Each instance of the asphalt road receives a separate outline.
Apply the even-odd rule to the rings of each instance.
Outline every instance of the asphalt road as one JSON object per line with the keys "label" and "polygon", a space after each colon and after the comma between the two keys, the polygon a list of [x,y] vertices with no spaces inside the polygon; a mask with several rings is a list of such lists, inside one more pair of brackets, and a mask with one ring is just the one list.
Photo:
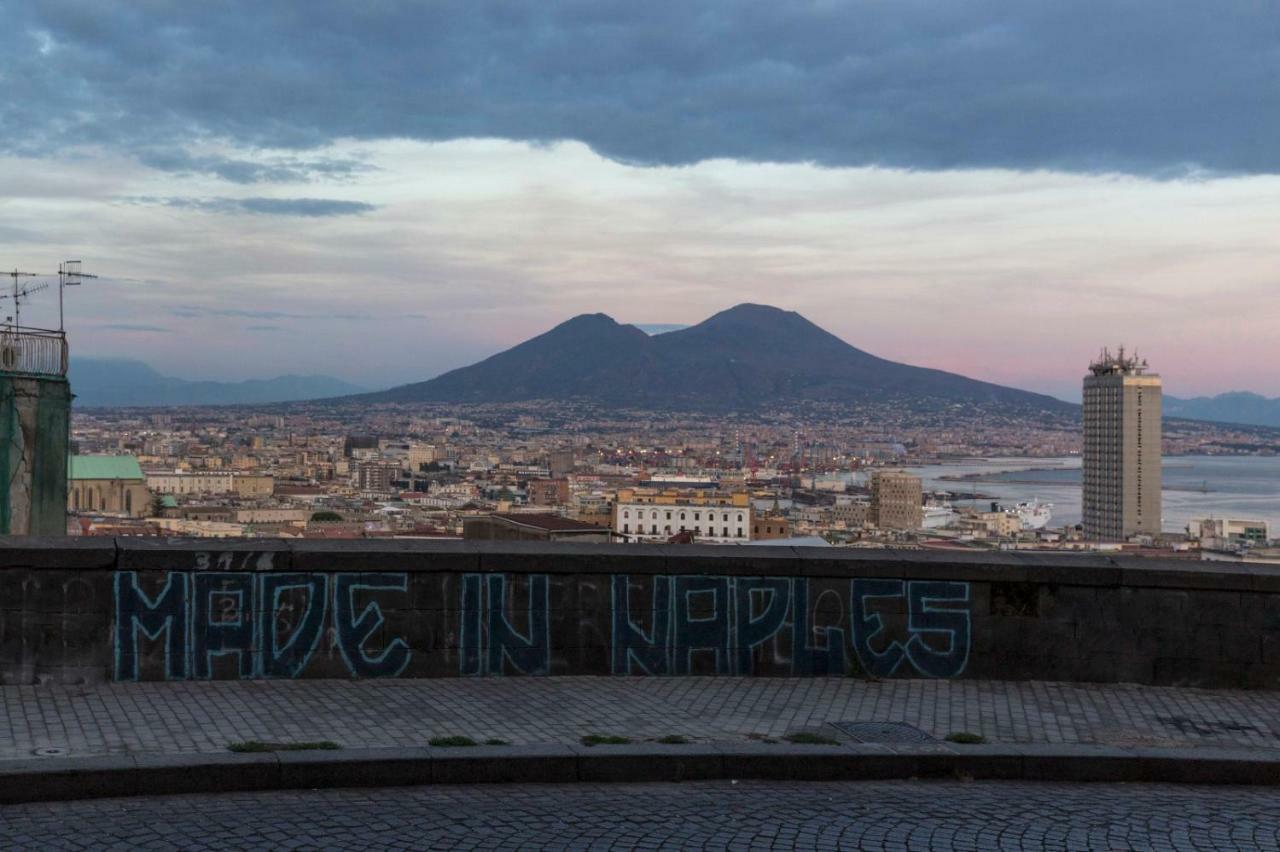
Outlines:
{"label": "asphalt road", "polygon": [[727,782],[627,785],[512,785],[324,790],[95,800],[0,807],[0,849],[383,849],[891,849],[895,850],[976,849],[1280,849],[1280,791],[1264,788],[974,782],[909,782],[787,783]]}

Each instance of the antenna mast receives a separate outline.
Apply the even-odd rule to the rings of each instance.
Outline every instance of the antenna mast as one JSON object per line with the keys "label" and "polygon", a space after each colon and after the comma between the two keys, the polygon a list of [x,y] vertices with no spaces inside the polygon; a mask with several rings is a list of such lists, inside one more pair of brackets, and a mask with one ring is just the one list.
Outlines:
{"label": "antenna mast", "polygon": [[81,260],[69,260],[60,264],[58,273],[59,281],[59,332],[65,332],[64,322],[63,293],[66,286],[79,286],[83,279],[96,279],[98,276],[81,272]]}
{"label": "antenna mast", "polygon": [[39,277],[38,273],[21,272],[15,269],[1,274],[13,279],[13,287],[11,295],[0,296],[0,299],[9,298],[13,299],[13,307],[12,326],[16,331],[20,326],[20,308],[21,302],[35,292],[46,289],[48,285],[44,283],[28,285],[20,288],[19,282],[21,278]]}

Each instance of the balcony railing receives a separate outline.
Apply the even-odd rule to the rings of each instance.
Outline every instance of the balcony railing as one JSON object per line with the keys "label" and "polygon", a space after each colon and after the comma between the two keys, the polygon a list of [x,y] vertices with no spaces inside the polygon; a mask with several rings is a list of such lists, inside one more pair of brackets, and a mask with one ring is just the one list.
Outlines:
{"label": "balcony railing", "polygon": [[0,373],[64,377],[67,371],[68,359],[68,349],[64,332],[43,329],[0,327]]}

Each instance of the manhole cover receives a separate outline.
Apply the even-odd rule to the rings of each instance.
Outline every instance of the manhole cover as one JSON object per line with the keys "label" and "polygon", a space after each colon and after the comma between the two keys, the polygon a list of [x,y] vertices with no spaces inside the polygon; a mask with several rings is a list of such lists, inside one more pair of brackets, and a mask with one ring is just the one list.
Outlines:
{"label": "manhole cover", "polygon": [[906,723],[892,722],[832,722],[831,725],[843,733],[862,743],[909,743],[936,742],[937,740],[922,730]]}
{"label": "manhole cover", "polygon": [[44,757],[50,757],[63,756],[67,754],[67,749],[60,747],[41,747],[33,750],[34,755]]}

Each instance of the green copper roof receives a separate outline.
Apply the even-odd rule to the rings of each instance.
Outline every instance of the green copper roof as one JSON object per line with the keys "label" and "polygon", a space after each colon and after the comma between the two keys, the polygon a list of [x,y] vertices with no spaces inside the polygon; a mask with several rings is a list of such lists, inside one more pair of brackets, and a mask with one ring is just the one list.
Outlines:
{"label": "green copper roof", "polygon": [[136,458],[132,456],[70,456],[69,462],[68,478],[72,480],[88,480],[121,479],[141,480],[145,477]]}

